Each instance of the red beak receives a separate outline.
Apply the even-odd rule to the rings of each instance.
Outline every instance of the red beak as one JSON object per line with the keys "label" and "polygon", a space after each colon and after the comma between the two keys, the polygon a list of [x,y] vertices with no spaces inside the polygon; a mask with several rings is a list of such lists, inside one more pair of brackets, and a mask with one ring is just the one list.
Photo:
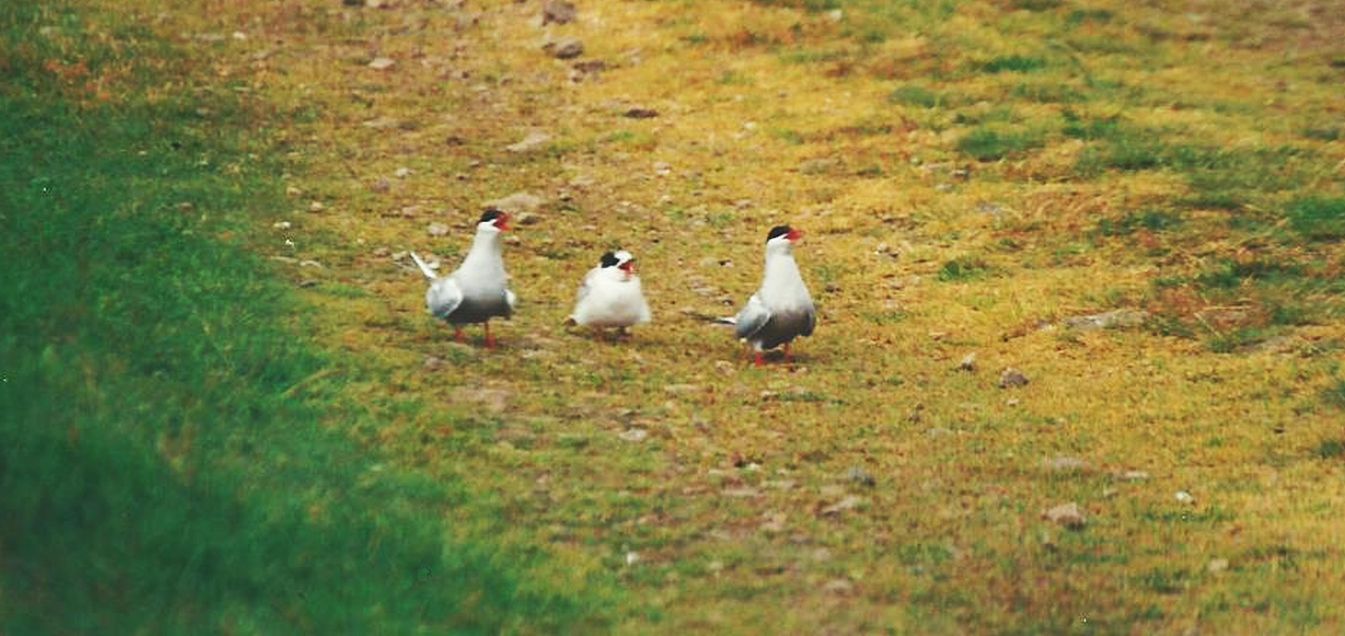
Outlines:
{"label": "red beak", "polygon": [[791,229],[786,235],[787,239],[792,242],[796,242],[800,240],[803,236],[803,231],[795,229]]}
{"label": "red beak", "polygon": [[629,275],[634,274],[635,270],[634,261],[632,260],[624,263],[618,266],[619,270],[620,269]]}
{"label": "red beak", "polygon": [[508,223],[509,219],[509,215],[502,212],[496,219],[494,224],[500,231],[507,231],[511,229]]}

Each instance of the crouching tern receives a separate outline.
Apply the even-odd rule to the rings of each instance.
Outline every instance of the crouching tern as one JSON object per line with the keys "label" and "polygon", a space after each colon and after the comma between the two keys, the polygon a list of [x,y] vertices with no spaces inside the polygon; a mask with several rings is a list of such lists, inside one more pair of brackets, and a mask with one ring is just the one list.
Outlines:
{"label": "crouching tern", "polygon": [[791,359],[790,344],[797,336],[809,336],[813,333],[816,322],[815,306],[793,256],[793,247],[802,237],[803,233],[784,224],[770,229],[766,239],[764,275],[760,289],[749,298],[744,308],[734,317],[722,321],[734,325],[737,338],[747,343],[755,353],[754,360],[757,366],[764,365],[763,352],[781,346],[787,359]]}
{"label": "crouching tern", "polygon": [[623,335],[627,328],[637,324],[645,324],[651,321],[651,311],[642,291],[639,277],[635,274],[635,258],[625,250],[604,253],[598,265],[587,273],[578,291],[575,306],[570,319],[574,324],[602,329],[617,328]]}
{"label": "crouching tern", "polygon": [[493,349],[496,342],[490,331],[489,320],[494,317],[510,318],[516,304],[516,296],[508,287],[509,278],[505,270],[502,255],[502,234],[509,229],[509,215],[496,209],[489,209],[480,218],[470,250],[458,269],[446,277],[439,277],[414,251],[410,254],[421,271],[431,283],[425,297],[429,313],[454,326],[456,341],[464,342],[463,325],[480,323],[484,325],[486,346]]}

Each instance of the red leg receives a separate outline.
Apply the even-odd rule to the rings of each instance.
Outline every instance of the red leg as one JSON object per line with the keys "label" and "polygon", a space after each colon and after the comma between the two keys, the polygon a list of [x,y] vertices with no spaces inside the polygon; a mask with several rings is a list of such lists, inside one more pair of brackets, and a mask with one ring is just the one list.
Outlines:
{"label": "red leg", "polygon": [[465,336],[463,331],[460,326],[455,326],[455,341],[460,344],[465,343]]}
{"label": "red leg", "polygon": [[787,343],[783,345],[783,352],[786,363],[791,364],[793,363],[793,356],[790,347],[791,346]]}
{"label": "red leg", "polygon": [[764,356],[762,352],[759,351],[755,353],[754,363],[756,367],[764,367]]}
{"label": "red leg", "polygon": [[496,342],[490,330],[489,322],[484,323],[485,335],[485,342],[487,349],[494,349],[496,345]]}

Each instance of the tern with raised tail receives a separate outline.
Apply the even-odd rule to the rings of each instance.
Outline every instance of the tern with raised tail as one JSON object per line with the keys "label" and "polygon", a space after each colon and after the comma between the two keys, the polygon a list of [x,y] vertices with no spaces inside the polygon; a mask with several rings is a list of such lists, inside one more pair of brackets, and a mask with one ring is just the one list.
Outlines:
{"label": "tern with raised tail", "polygon": [[574,324],[602,329],[615,328],[623,335],[629,327],[650,322],[651,314],[649,306],[642,292],[640,280],[635,271],[635,258],[625,249],[603,253],[598,265],[587,273],[578,291],[575,306],[570,319]]}
{"label": "tern with raised tail", "polygon": [[463,324],[484,324],[486,348],[495,348],[496,342],[490,331],[490,319],[496,317],[510,318],[516,304],[516,296],[508,287],[509,278],[504,267],[502,248],[502,234],[509,229],[509,214],[493,208],[487,210],[480,218],[471,248],[459,268],[446,277],[439,277],[433,269],[414,252],[410,254],[422,273],[431,282],[426,294],[426,303],[430,314],[453,325],[457,342],[464,342]]}
{"label": "tern with raised tail", "polygon": [[812,335],[816,324],[816,312],[814,304],[793,255],[794,246],[802,237],[802,232],[784,224],[770,229],[766,239],[764,276],[759,290],[749,298],[744,308],[734,318],[724,320],[735,326],[735,336],[750,345],[756,366],[764,365],[764,352],[782,346],[786,360],[792,359],[790,344],[796,337]]}

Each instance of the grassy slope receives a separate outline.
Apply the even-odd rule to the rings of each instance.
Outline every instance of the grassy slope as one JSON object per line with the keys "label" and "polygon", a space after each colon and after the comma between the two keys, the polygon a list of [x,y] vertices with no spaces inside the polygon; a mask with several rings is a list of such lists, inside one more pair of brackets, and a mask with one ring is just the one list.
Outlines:
{"label": "grassy slope", "polygon": [[[533,3],[450,4],[397,2],[385,10],[347,9],[330,2],[224,8],[208,16],[176,16],[185,35],[243,31],[248,38],[211,44],[216,73],[277,102],[299,119],[283,136],[304,168],[293,181],[288,229],[257,239],[258,252],[321,261],[291,273],[322,312],[313,334],[387,368],[343,390],[373,409],[381,426],[351,421],[348,433],[400,463],[498,493],[499,519],[477,522],[509,543],[551,542],[550,556],[580,578],[614,572],[640,601],[625,614],[626,629],[748,631],[767,623],[804,631],[1086,631],[1339,632],[1345,617],[1334,596],[1345,575],[1340,410],[1340,200],[1339,23],[1310,2],[1268,9],[1248,2],[1191,9],[1104,2],[639,3],[582,1],[579,24],[541,29]],[[390,256],[409,246],[455,260],[480,203],[522,189],[548,201],[510,242],[508,260],[524,305],[496,355],[456,346],[422,314],[420,278]],[[689,315],[728,312],[753,289],[764,229],[786,219],[811,232],[799,256],[824,312],[797,369],[744,370],[728,337]],[[629,345],[609,346],[560,329],[575,282],[601,251],[620,242],[639,256],[658,319]],[[609,70],[580,82],[538,48],[545,34],[578,35]],[[1064,317],[1119,307],[1152,314],[1143,329],[1079,333],[1060,326]],[[1087,512],[1087,528],[1070,532],[1041,519],[1042,510],[1072,500]],[[536,127],[554,139],[533,154],[504,150]],[[1016,391],[996,388],[999,370],[1021,367],[1033,383]],[[658,109],[653,120],[622,117],[632,105]],[[1060,456],[1084,460],[1079,472],[1049,467]],[[958,359],[977,351],[976,373],[955,372]],[[455,228],[446,240],[426,236],[430,222]],[[617,436],[631,427],[650,432],[640,444]],[[874,476],[874,488],[847,477],[853,467]],[[396,61],[382,72],[367,66],[377,56]],[[1149,473],[1141,482],[1118,478],[1127,469]],[[853,509],[825,512],[853,495]]]}
{"label": "grassy slope", "polygon": [[[939,3],[921,11],[883,3],[843,3],[844,15],[733,3],[586,3],[580,24],[552,31],[583,36],[590,57],[613,67],[597,80],[569,86],[567,65],[545,60],[532,6],[341,11],[323,5],[263,20],[282,43],[257,70],[257,85],[312,110],[303,151],[310,164],[294,209],[325,201],[326,215],[295,214],[305,252],[331,264],[311,297],[332,308],[322,336],[406,369],[366,395],[417,394],[442,415],[402,418],[379,441],[408,461],[500,490],[505,507],[500,534],[553,541],[553,553],[580,569],[615,570],[656,609],[631,615],[631,628],[743,629],[768,622],[805,629],[964,628],[1005,630],[1334,629],[1343,621],[1329,591],[1340,579],[1339,413],[1321,394],[1337,391],[1337,250],[1292,221],[1300,200],[1325,200],[1327,227],[1338,217],[1330,49],[1289,50],[1293,22],[1262,34],[1260,50],[1230,46],[1236,13],[1194,19],[1104,5],[1045,4],[1039,12],[998,5]],[[417,279],[386,256],[409,245],[453,258],[465,237],[425,238],[426,224],[445,221],[463,231],[480,202],[521,188],[549,201],[511,247],[510,263],[526,305],[501,356],[455,347],[421,314]],[[814,232],[801,257],[824,306],[823,326],[798,372],[741,370],[731,344],[680,311],[727,312],[754,284],[761,230],[784,217]],[[625,347],[598,346],[558,329],[573,283],[600,250],[619,242],[639,254],[661,323]],[[1145,308],[1157,315],[1143,331],[1076,333],[1035,325],[1116,306]],[[1090,516],[1087,530],[1067,533],[1038,518],[1045,507],[1077,500]],[[557,138],[541,152],[520,156],[502,149],[538,126]],[[996,371],[1012,364],[1034,379],[1023,391],[995,389]],[[1057,473],[1042,464],[1063,454],[1089,463],[1082,473]],[[982,372],[961,375],[951,369],[965,352],[978,351]],[[450,367],[428,378],[419,368],[426,355],[447,358]],[[836,516],[820,511],[853,493],[863,504]],[[878,479],[872,490],[845,477],[857,465]],[[653,121],[622,118],[635,104],[660,110]],[[1127,468],[1148,471],[1150,480],[1129,484],[1113,477]],[[632,426],[652,433],[642,445],[616,437]],[[1273,333],[1292,334],[1262,351],[1246,346]],[[376,55],[398,61],[389,72],[364,67]],[[1174,501],[1178,489],[1195,493],[1194,506]]]}
{"label": "grassy slope", "polygon": [[367,371],[296,337],[305,312],[263,260],[238,246],[257,224],[268,223],[284,196],[266,127],[282,115],[213,83],[210,67],[146,29],[142,15],[107,13],[95,5],[18,2],[0,6],[0,263],[0,492],[0,629],[8,633],[230,633],[414,631],[550,631],[587,622],[596,609],[547,584],[536,584],[527,553],[504,552],[454,521],[489,508],[471,501],[460,484],[397,466],[329,429],[332,423],[378,426],[376,415],[342,396],[343,385]]}

